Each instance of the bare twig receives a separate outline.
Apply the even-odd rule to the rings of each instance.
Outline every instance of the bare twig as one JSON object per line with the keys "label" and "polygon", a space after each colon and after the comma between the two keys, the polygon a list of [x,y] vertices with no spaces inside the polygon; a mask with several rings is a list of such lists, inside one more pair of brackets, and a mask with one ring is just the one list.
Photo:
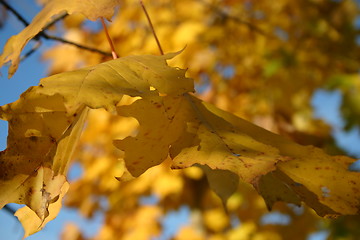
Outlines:
{"label": "bare twig", "polygon": [[236,22],[240,24],[246,25],[249,29],[262,35],[267,35],[267,33],[263,30],[261,29],[257,26],[236,16],[231,15],[226,12],[215,5],[210,3],[204,2],[206,1],[198,0],[202,3],[206,5],[217,14],[221,17],[225,19],[229,19]]}
{"label": "bare twig", "polygon": [[5,2],[7,1],[1,0],[0,1],[0,3],[4,6],[18,18],[20,22],[21,22],[26,26],[30,25],[29,24],[18,12],[7,3]]}
{"label": "bare twig", "polygon": [[61,20],[68,16],[68,13],[64,12],[66,13],[64,13],[53,19],[53,21],[52,21],[46,25],[43,29],[48,29],[56,23]]}
{"label": "bare twig", "polygon": [[[107,56],[112,56],[112,54],[104,51],[86,46],[58,37],[50,35],[49,35],[44,31],[47,29],[52,26],[57,22],[62,19],[66,17],[68,14],[62,14],[46,25],[41,32],[40,32],[32,39],[39,41],[40,37],[48,40],[52,40],[72,45],[85,50],[94,52]],[[18,12],[7,3],[6,4],[5,0],[0,0],[0,3],[4,6],[18,18],[25,26],[29,26],[29,22],[24,19]],[[26,53],[25,56],[27,57],[31,55],[34,51],[38,49],[39,48],[33,48],[33,49]]]}
{"label": "bare twig", "polygon": [[108,52],[107,52],[97,49],[85,46],[71,41],[58,37],[45,34],[47,36],[42,36],[47,39],[58,41],[64,43],[78,47],[78,48],[83,49],[89,51],[95,52],[106,56],[112,56],[112,54]]}
{"label": "bare twig", "polygon": [[13,215],[15,214],[16,210],[9,206],[10,205],[5,205],[3,208],[4,210]]}
{"label": "bare twig", "polygon": [[112,55],[113,59],[117,59],[118,57],[115,50],[113,43],[108,32],[105,22],[103,17],[101,17],[101,22],[103,27],[108,41],[111,49],[112,51]]}
{"label": "bare twig", "polygon": [[42,42],[39,40],[37,41],[36,42],[36,43],[34,47],[27,52],[21,57],[21,61],[22,61],[30,56],[41,46]]}
{"label": "bare twig", "polygon": [[255,25],[249,22],[243,20],[235,16],[229,15],[226,13],[220,10],[221,11],[217,11],[217,15],[218,14],[222,17],[232,20],[238,23],[246,25],[247,27],[253,31],[254,31],[262,35],[266,35],[266,33],[261,29]]}
{"label": "bare twig", "polygon": [[139,1],[142,8],[146,16],[152,32],[156,41],[157,44],[160,52],[162,56],[163,54],[164,56],[164,53],[161,46],[157,36],[154,28],[149,15],[144,5],[142,0]]}

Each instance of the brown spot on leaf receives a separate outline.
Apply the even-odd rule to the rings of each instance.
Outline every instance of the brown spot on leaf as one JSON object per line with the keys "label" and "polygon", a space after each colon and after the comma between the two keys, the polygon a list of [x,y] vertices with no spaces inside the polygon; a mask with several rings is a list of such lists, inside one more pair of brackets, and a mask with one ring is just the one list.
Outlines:
{"label": "brown spot on leaf", "polygon": [[29,139],[34,142],[36,142],[38,139],[38,137],[34,136],[30,136]]}
{"label": "brown spot on leaf", "polygon": [[162,105],[158,103],[154,103],[154,106],[157,108],[161,108],[162,106]]}
{"label": "brown spot on leaf", "polygon": [[50,135],[50,140],[52,143],[56,143],[57,142],[56,139],[57,138],[55,138],[51,136]]}

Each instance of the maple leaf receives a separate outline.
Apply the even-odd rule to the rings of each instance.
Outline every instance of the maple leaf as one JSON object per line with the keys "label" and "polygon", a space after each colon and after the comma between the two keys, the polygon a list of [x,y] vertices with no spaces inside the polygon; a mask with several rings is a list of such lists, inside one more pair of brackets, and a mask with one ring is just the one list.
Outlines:
{"label": "maple leaf", "polygon": [[[321,216],[335,216],[347,214],[357,214],[360,209],[360,204],[359,200],[360,194],[357,187],[360,183],[360,173],[348,171],[348,166],[356,160],[347,157],[329,156],[320,149],[310,146],[302,146],[254,125],[208,104],[192,98],[190,101],[192,106],[200,116],[197,121],[196,128],[189,131],[196,134],[199,139],[193,138],[198,143],[174,154],[174,167],[181,168],[197,164],[207,165],[212,169],[228,170],[238,175],[240,179],[255,186],[263,196],[269,208],[277,201],[284,201],[298,204],[303,201],[313,208]],[[215,191],[224,191],[223,189],[233,185],[234,179],[230,179],[222,184],[217,183]],[[205,173],[212,175],[211,171]],[[269,180],[269,174],[273,178]]]}
{"label": "maple leaf", "polygon": [[295,158],[287,163],[279,163],[276,171],[272,172],[257,184],[257,188],[264,197],[269,208],[272,206],[275,201],[283,201],[295,203],[301,200],[305,202],[316,211],[318,215],[326,217],[336,217],[340,215],[355,215],[360,213],[360,193],[359,189],[360,181],[360,173],[349,171],[349,167],[355,160],[345,156],[328,156],[321,150],[311,146],[306,147],[298,145],[298,149],[291,155]]}
{"label": "maple leaf", "polygon": [[[85,68],[69,72],[60,73],[47,78],[42,79],[40,82],[41,89],[37,90],[43,94],[52,95],[57,93],[65,97],[65,102],[68,112],[73,113],[80,106],[84,104],[92,108],[104,108],[111,112],[116,112],[115,105],[121,100],[123,95],[128,95],[134,97],[147,97],[156,96],[162,94],[180,95],[186,92],[193,91],[194,85],[193,80],[185,77],[185,70],[177,68],[171,68],[166,64],[166,60],[170,59],[181,52],[171,53],[161,56],[153,56],[149,55],[137,56],[129,56],[105,62],[92,67]],[[152,86],[155,90],[149,90]]]}
{"label": "maple leaf", "polygon": [[[155,98],[147,98],[139,100],[128,106],[118,106],[118,114],[125,117],[134,117],[139,121],[140,127],[139,131],[136,137],[128,137],[122,140],[115,140],[114,145],[125,152],[125,160],[127,168],[133,176],[138,177],[148,169],[161,163],[168,157],[169,151],[169,146],[178,139],[183,130],[183,124],[185,120],[182,115],[177,113],[176,109],[182,97],[159,97]],[[148,154],[150,152],[153,154]]]}
{"label": "maple leaf", "polygon": [[52,18],[61,13],[66,12],[69,14],[76,13],[80,13],[84,15],[89,19],[93,21],[100,17],[104,17],[110,19],[114,12],[114,8],[119,4],[119,0],[103,0],[99,1],[91,0],[54,0],[48,2],[42,10],[37,14],[29,25],[17,35],[13,36],[9,38],[0,57],[0,67],[4,65],[7,62],[11,61],[11,65],[8,74],[9,79],[17,70],[20,60],[20,55],[22,50],[29,41],[41,31],[47,24],[51,22]]}
{"label": "maple leaf", "polygon": [[17,210],[15,215],[19,220],[23,226],[24,230],[24,234],[23,239],[43,229],[48,222],[56,218],[61,209],[63,196],[65,195],[68,190],[69,186],[69,182],[64,182],[63,186],[57,185],[53,185],[53,190],[57,192],[59,195],[52,199],[50,203],[48,203],[47,216],[45,219],[40,219],[36,213],[33,210],[26,206]]}
{"label": "maple leaf", "polygon": [[[299,204],[303,201],[313,208],[320,216],[332,216],[344,214],[355,214],[360,210],[359,193],[356,188],[360,183],[359,173],[347,171],[348,166],[356,160],[349,158],[343,163],[344,157],[332,157],[326,154],[322,150],[309,146],[308,147],[297,144],[199,100],[193,96],[186,94],[176,98],[167,97],[157,101],[146,99],[141,99],[117,112],[127,117],[131,116],[138,119],[140,126],[138,136],[115,141],[115,146],[125,151],[125,161],[128,169],[132,175],[138,176],[144,172],[150,167],[161,163],[169,153],[173,160],[172,168],[187,168],[193,166],[200,166],[206,174],[210,185],[216,193],[220,196],[224,203],[237,189],[239,179],[253,185],[263,196],[269,208],[277,201],[284,201]],[[305,169],[313,169],[322,174],[315,175]],[[350,188],[346,187],[349,183],[354,187]]]}
{"label": "maple leaf", "polygon": [[[67,184],[65,176],[70,159],[83,126],[87,111],[83,109],[79,114],[68,116],[61,96],[57,95],[53,96],[47,96],[36,92],[36,87],[31,87],[21,95],[19,100],[13,103],[5,105],[0,108],[0,118],[9,121],[8,148],[0,153],[0,165],[2,170],[0,173],[0,208],[10,202],[22,204],[26,204],[37,216],[36,221],[41,224],[36,225],[38,226],[25,224],[25,231],[33,233],[40,230],[45,220],[49,215],[49,206],[56,202],[61,194],[65,194],[66,190],[63,186]],[[56,211],[54,207],[52,211]]]}

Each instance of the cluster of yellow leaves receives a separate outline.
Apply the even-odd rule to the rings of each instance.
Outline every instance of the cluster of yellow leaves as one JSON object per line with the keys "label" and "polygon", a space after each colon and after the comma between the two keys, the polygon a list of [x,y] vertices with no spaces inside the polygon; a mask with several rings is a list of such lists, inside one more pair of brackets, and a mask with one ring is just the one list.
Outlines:
{"label": "cluster of yellow leaves", "polygon": [[[177,65],[189,67],[188,74],[207,90],[203,98],[222,108],[251,120],[274,131],[278,131],[306,144],[326,145],[329,129],[320,122],[312,118],[309,102],[312,91],[323,84],[331,74],[339,72],[357,72],[358,64],[354,55],[357,46],[345,37],[353,34],[348,26],[356,14],[356,8],[352,1],[343,1],[339,4],[324,1],[302,2],[286,1],[276,2],[251,2],[250,7],[239,1],[162,1],[155,4],[145,2],[163,47],[167,51],[176,51],[187,45],[186,51],[175,59]],[[148,52],[157,53],[157,47],[138,4],[133,1],[122,1],[122,9],[110,26],[110,32],[118,52],[122,57],[130,54]],[[312,226],[318,220],[311,214],[298,215],[302,222],[298,223],[291,210],[285,208],[284,212],[291,214],[292,222],[287,226],[283,227],[284,231],[274,228],[285,239],[304,239],[308,233],[315,230]],[[246,202],[251,201],[250,195],[241,188],[240,193],[247,201],[241,203],[248,207],[247,212],[235,210],[241,220],[245,219],[257,223],[253,231],[260,231],[259,220],[265,209],[252,208]],[[103,32],[92,34],[88,31],[78,31],[86,43],[104,49],[109,48]],[[80,57],[67,59],[76,68],[76,61],[86,64],[94,64],[104,59],[99,55],[83,52]],[[46,56],[56,60],[50,68],[50,72],[63,71],[58,63],[67,56],[53,54]],[[227,65],[234,66],[234,75],[224,81],[218,66],[222,67]],[[198,197],[199,186],[206,187],[198,182],[186,186],[186,190],[179,189],[179,194],[187,191]],[[166,206],[182,201],[189,204],[188,197],[182,198],[178,196],[160,204]],[[289,35],[288,41],[279,39],[274,33],[275,27]],[[139,196],[126,191],[117,190],[135,201]],[[51,51],[60,51],[67,46],[60,45]],[[292,233],[294,228],[299,229],[299,226],[305,226],[297,233]],[[133,181],[150,181],[141,177]],[[93,141],[83,140],[83,144],[92,144]],[[264,31],[266,35],[259,33],[254,27]],[[112,129],[112,122],[108,122],[108,129]],[[116,212],[117,208],[110,208],[109,212]],[[195,209],[205,209],[196,204]],[[85,183],[79,180],[80,187]],[[187,9],[197,9],[192,12]],[[202,203],[208,202],[212,202],[208,199]],[[69,17],[68,22],[74,21]],[[327,190],[323,188],[325,196]],[[153,192],[150,186],[148,191]],[[297,201],[295,196],[292,201]]]}
{"label": "cluster of yellow leaves", "polygon": [[[1,153],[1,162],[6,170],[1,177],[0,187],[12,193],[2,196],[1,206],[9,202],[24,203],[38,215],[39,222],[24,223],[27,235],[40,229],[52,216],[51,206],[58,210],[57,206],[66,190],[65,174],[88,108],[96,109],[103,108],[112,114],[95,109],[76,155],[85,168],[85,174],[73,186],[66,204],[78,207],[84,215],[89,216],[101,206],[89,196],[107,196],[110,208],[107,212],[105,224],[99,233],[99,238],[116,239],[147,239],[160,233],[157,221],[164,213],[160,207],[139,208],[138,197],[149,194],[156,194],[167,211],[184,203],[202,210],[202,222],[213,239],[248,239],[250,235],[255,238],[289,236],[289,229],[268,229],[251,222],[260,219],[266,210],[264,203],[257,207],[245,206],[253,203],[241,199],[245,197],[260,200],[252,192],[236,199],[239,182],[251,183],[264,198],[269,209],[279,200],[299,205],[303,200],[321,216],[335,216],[341,214],[355,214],[359,212],[359,173],[348,171],[348,166],[355,160],[345,157],[330,157],[317,148],[301,146],[258,127],[198,99],[189,93],[193,91],[193,81],[185,77],[185,70],[170,67],[164,62],[177,54],[168,54],[164,56],[131,56],[43,79],[38,87],[30,88],[17,102],[1,107],[1,118],[10,121],[10,128],[19,132],[9,132],[8,149]],[[189,67],[189,74],[206,80],[204,86],[209,89],[203,97],[222,108],[262,123],[270,121],[269,128],[286,132],[294,137],[297,130],[306,134],[319,132],[317,122],[311,119],[307,102],[312,91],[329,76],[338,69],[339,64],[348,71],[358,68],[358,64],[352,60],[353,51],[346,49],[332,52],[332,57],[338,59],[339,54],[349,54],[346,67],[344,62],[331,61],[323,55],[329,46],[318,45],[318,41],[328,37],[336,44],[342,41],[339,28],[348,22],[347,16],[353,16],[352,2],[345,2],[339,12],[321,1],[308,5],[301,3],[289,3],[285,1],[273,4],[263,2],[250,4],[251,13],[256,13],[256,9],[276,16],[265,21],[247,14],[246,4],[235,1],[226,1],[220,4],[210,1],[162,1],[149,7],[150,12],[157,12],[153,19],[158,31],[164,49],[176,51],[188,45],[187,50],[174,60],[177,65]],[[55,15],[63,10],[82,13],[91,19],[110,16],[117,1],[102,1],[92,9],[76,0],[71,3],[56,0],[49,3],[28,28],[10,40],[0,58],[0,65],[11,60],[10,75],[17,69],[21,48]],[[121,1],[121,10],[109,29],[121,56],[142,52],[155,52],[156,47],[139,7],[134,1]],[[60,46],[48,52],[47,57],[56,57],[51,71],[71,70],[80,64],[96,64],[102,61],[102,56],[86,53],[69,60],[69,52],[77,56],[78,49],[68,49],[66,56],[58,56],[66,46]],[[73,29],[73,36],[104,49],[107,45],[103,34],[86,33]],[[228,232],[229,218],[221,208],[223,204],[237,214],[244,224]],[[181,230],[177,238],[184,239],[188,234],[203,239],[210,235],[191,226]],[[310,29],[294,27],[304,18],[308,24],[316,23],[315,33],[318,39],[306,39]],[[316,219],[310,212],[296,217],[291,210],[284,206],[283,211],[291,214],[293,220]],[[210,186],[222,199],[222,204],[206,189],[202,172],[206,175]],[[319,20],[317,8],[328,7],[330,17]],[[79,27],[78,17],[73,25],[68,19],[67,28]],[[234,73],[222,81],[229,65]],[[309,225],[307,230],[298,235],[302,237],[313,229]],[[292,14],[296,17],[291,21],[281,21]],[[170,167],[174,169],[188,169],[192,170],[171,172]],[[165,161],[160,167],[144,172]],[[256,216],[248,213],[256,208]],[[290,101],[284,101],[285,91]],[[24,161],[29,165],[24,172]],[[278,71],[286,66],[288,71]],[[296,81],[289,81],[294,74]],[[281,35],[285,28],[287,36]],[[293,48],[301,43],[303,47]]]}
{"label": "cluster of yellow leaves", "polygon": [[[65,204],[71,207],[78,207],[83,215],[89,217],[96,211],[106,211],[105,224],[94,238],[101,239],[124,239],[135,228],[140,235],[144,228],[157,228],[158,221],[170,210],[176,209],[184,203],[197,211],[204,212],[200,216],[202,222],[185,227],[194,230],[190,231],[181,230],[176,238],[183,239],[197,239],[196,236],[200,236],[200,239],[206,239],[210,236],[202,228],[198,229],[198,225],[204,225],[207,230],[218,236],[228,231],[224,237],[228,236],[240,230],[241,226],[229,231],[229,220],[220,201],[207,187],[206,179],[200,168],[194,167],[183,170],[170,171],[171,161],[166,161],[162,164],[149,170],[136,179],[119,183],[113,176],[120,176],[124,172],[123,154],[111,145],[111,138],[123,138],[128,135],[135,135],[130,132],[136,128],[136,123],[130,118],[124,118],[110,114],[103,110],[92,110],[89,115],[89,121],[81,140],[81,144],[75,157],[82,164],[84,171],[78,180],[72,183]],[[241,221],[258,222],[267,211],[266,206],[255,191],[242,182],[239,187],[240,192],[233,195],[227,202],[227,208],[229,212],[239,217]],[[304,214],[297,215],[284,205],[280,210],[293,218],[290,226],[261,226],[254,228],[252,234],[263,231],[276,233],[289,238],[296,236],[300,239],[305,238],[306,234],[314,230],[314,224],[317,219],[314,214],[306,210]],[[144,207],[139,204],[139,198],[149,195],[155,195],[160,199],[157,208],[161,210],[161,216],[145,226],[143,221],[132,221],[130,227],[125,219],[133,219],[139,210]],[[106,197],[107,203],[105,207],[99,200],[99,196]],[[300,232],[294,233],[294,226],[300,225],[305,227],[295,228]],[[152,232],[152,237],[157,236],[158,232]],[[148,239],[150,235],[146,235],[143,239]],[[127,180],[124,175],[121,180]]]}
{"label": "cluster of yellow leaves", "polygon": [[[358,173],[346,171],[353,160],[344,160],[340,157],[333,159],[318,149],[298,145],[205,103],[187,93],[192,89],[192,81],[184,76],[184,70],[168,67],[165,60],[175,55],[168,54],[160,57],[152,56],[127,57],[107,62],[91,67],[71,72],[67,72],[42,79],[39,86],[30,88],[16,103],[2,107],[4,119],[10,120],[10,128],[18,129],[19,124],[24,126],[26,143],[36,142],[36,146],[42,150],[41,154],[45,159],[26,160],[34,165],[21,181],[25,188],[26,193],[34,191],[43,194],[40,198],[41,205],[32,206],[33,196],[27,194],[25,202],[19,194],[25,194],[12,181],[17,178],[23,166],[13,167],[13,158],[19,155],[19,148],[32,152],[35,149],[21,141],[24,137],[19,139],[15,133],[10,133],[11,142],[2,159],[2,163],[11,165],[4,175],[4,188],[10,189],[17,194],[15,200],[5,195],[4,203],[14,201],[26,204],[37,213],[40,219],[44,219],[49,215],[42,213],[48,210],[48,204],[60,195],[60,186],[50,187],[52,182],[57,182],[57,178],[63,174],[67,167],[60,166],[68,163],[74,146],[73,142],[65,144],[65,150],[58,139],[68,135],[78,136],[82,123],[74,132],[71,126],[77,126],[69,116],[73,118],[80,114],[86,116],[88,106],[93,109],[102,108],[114,113],[115,109],[120,116],[137,118],[140,126],[136,136],[114,141],[114,145],[125,152],[124,160],[127,171],[133,176],[138,177],[149,168],[160,164],[170,155],[173,160],[172,168],[186,168],[196,165],[201,166],[207,175],[210,185],[225,203],[237,188],[239,179],[254,185],[264,197],[269,207],[276,201],[281,200],[297,204],[304,200],[321,215],[351,214],[358,211]],[[55,116],[58,123],[52,125],[51,130],[57,130],[60,136],[43,133],[40,129],[45,127],[49,131],[51,120],[46,119],[43,113],[36,112],[39,108],[53,116],[61,105],[64,119]],[[38,171],[48,164],[57,172],[51,176],[51,182]],[[126,106],[116,104],[121,100],[123,94],[141,98]],[[323,174],[304,178],[309,167]],[[19,116],[31,123],[36,120],[37,128],[29,124],[19,123],[16,116]],[[32,174],[41,177],[38,184],[31,182]],[[31,106],[35,111],[31,116],[26,115]],[[46,143],[37,142],[38,137],[45,137]],[[38,99],[45,96],[50,99],[46,101],[47,107],[43,106],[44,99]],[[340,188],[349,183],[353,184],[354,188]],[[32,115],[42,118],[43,122],[32,118]],[[11,146],[15,146],[15,153],[10,154]],[[49,152],[54,149],[50,159],[46,159]],[[41,189],[34,189],[33,185],[40,185]],[[17,157],[18,161],[21,165],[24,160]],[[12,175],[9,179],[7,171]],[[24,226],[29,227],[24,221]]]}

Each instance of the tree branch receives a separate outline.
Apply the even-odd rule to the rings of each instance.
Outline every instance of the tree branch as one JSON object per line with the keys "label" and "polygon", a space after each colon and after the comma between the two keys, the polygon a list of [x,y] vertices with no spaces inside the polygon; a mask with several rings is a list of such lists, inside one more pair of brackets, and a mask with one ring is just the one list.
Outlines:
{"label": "tree branch", "polygon": [[40,48],[40,47],[42,43],[39,39],[37,42],[36,40],[36,43],[34,47],[27,52],[22,56],[20,61],[22,61],[30,56],[39,48]]}
{"label": "tree branch", "polygon": [[68,16],[68,13],[66,12],[62,14],[61,14],[52,21],[45,26],[44,29],[44,30],[49,28],[55,24],[57,22],[63,19]]}
{"label": "tree branch", "polygon": [[[72,45],[85,50],[94,52],[107,56],[112,56],[112,54],[104,51],[86,46],[58,37],[50,35],[49,35],[44,31],[47,29],[52,26],[57,22],[69,15],[66,13],[62,14],[46,25],[43,30],[36,35],[33,39],[39,41],[40,37],[48,40],[52,40]],[[30,23],[24,19],[16,10],[3,0],[0,0],[0,3],[17,17],[19,20],[21,22],[27,27]],[[39,48],[34,48],[25,54],[25,58],[29,56],[35,51]]]}
{"label": "tree branch", "polygon": [[17,17],[20,22],[21,22],[26,26],[30,25],[29,24],[18,12],[7,3],[3,0],[0,0],[0,3],[11,12]]}
{"label": "tree branch", "polygon": [[89,47],[73,42],[59,37],[48,35],[44,33],[44,34],[40,35],[44,38],[50,40],[58,41],[63,43],[75,46],[81,49],[83,49],[89,51],[95,52],[106,56],[112,56],[112,54],[108,52],[107,52],[97,49]]}
{"label": "tree branch", "polygon": [[238,23],[246,25],[248,28],[262,35],[267,35],[267,33],[266,32],[255,25],[236,16],[230,15],[223,10],[216,6],[216,5],[208,3],[202,0],[199,1],[206,5],[217,14],[221,17],[225,19],[229,19],[234,21]]}
{"label": "tree branch", "polygon": [[6,205],[3,207],[3,211],[4,210],[13,215],[15,214],[16,210],[9,206],[10,205]]}

